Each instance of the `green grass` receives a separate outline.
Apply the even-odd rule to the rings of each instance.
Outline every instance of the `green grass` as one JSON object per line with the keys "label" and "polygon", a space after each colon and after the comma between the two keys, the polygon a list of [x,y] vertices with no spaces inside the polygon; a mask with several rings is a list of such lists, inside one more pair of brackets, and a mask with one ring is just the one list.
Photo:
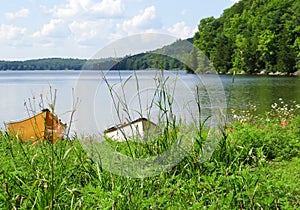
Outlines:
{"label": "green grass", "polygon": [[[22,144],[4,133],[0,137],[0,209],[296,209],[300,208],[300,186],[299,181],[300,175],[300,124],[299,109],[287,113],[281,112],[274,108],[270,112],[263,115],[256,116],[249,112],[233,113],[237,120],[225,126],[223,130],[223,137],[210,159],[204,163],[198,162],[201,149],[201,141],[204,141],[206,132],[197,132],[204,136],[197,136],[198,141],[188,155],[177,165],[157,175],[140,179],[115,175],[104,169],[87,155],[79,140],[59,142],[53,145],[45,141],[38,145]],[[159,154],[165,150],[179,134],[176,129],[160,133],[157,140],[145,146],[139,143],[118,143],[107,141],[111,146],[118,151],[129,156],[132,150],[135,157],[146,157]]]}

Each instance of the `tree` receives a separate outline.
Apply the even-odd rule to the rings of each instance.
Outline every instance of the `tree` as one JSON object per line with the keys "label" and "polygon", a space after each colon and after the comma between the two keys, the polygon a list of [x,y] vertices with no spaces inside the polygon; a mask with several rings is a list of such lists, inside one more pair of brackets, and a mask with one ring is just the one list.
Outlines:
{"label": "tree", "polygon": [[265,65],[265,67],[267,71],[271,69],[275,62],[275,56],[274,58],[275,52],[276,51],[274,51],[276,43],[275,42],[276,35],[271,31],[267,29],[267,30],[262,31],[260,35],[258,37],[258,42],[259,42],[258,46],[257,51],[260,52],[260,58],[259,58]]}
{"label": "tree", "polygon": [[246,52],[247,48],[247,42],[246,38],[242,35],[238,34],[236,37],[235,45],[236,45],[235,51],[233,55],[233,70],[239,72],[246,71],[246,65],[244,56],[244,52]]}

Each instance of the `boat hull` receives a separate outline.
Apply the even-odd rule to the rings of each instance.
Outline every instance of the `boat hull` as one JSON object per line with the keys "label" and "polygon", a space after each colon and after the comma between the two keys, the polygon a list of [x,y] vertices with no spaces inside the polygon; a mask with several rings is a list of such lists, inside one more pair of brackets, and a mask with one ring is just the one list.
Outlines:
{"label": "boat hull", "polygon": [[58,140],[62,140],[63,138],[66,127],[66,124],[63,123],[55,116],[48,110],[44,110],[39,114],[33,116],[25,120],[16,122],[11,122],[6,124],[7,130],[9,135],[16,136],[22,142],[30,142],[28,141],[36,142],[44,140],[48,140],[53,143]]}
{"label": "boat hull", "polygon": [[106,130],[104,133],[106,137],[115,141],[122,142],[135,138],[144,139],[144,138],[150,130],[154,130],[156,126],[156,124],[145,118],[140,118],[136,120],[128,123],[124,123],[119,125],[114,126]]}

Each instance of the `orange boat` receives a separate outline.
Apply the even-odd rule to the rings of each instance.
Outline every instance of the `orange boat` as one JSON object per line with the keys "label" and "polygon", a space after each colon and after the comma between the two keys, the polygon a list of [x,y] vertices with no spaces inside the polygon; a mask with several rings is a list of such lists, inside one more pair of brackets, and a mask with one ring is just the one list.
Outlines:
{"label": "orange boat", "polygon": [[52,143],[58,140],[62,140],[63,138],[66,127],[66,124],[62,123],[58,118],[58,117],[52,114],[47,108],[40,113],[29,118],[25,120],[16,122],[11,122],[6,124],[7,130],[9,135],[15,136],[23,142],[32,142],[36,143],[42,140],[48,140]]}

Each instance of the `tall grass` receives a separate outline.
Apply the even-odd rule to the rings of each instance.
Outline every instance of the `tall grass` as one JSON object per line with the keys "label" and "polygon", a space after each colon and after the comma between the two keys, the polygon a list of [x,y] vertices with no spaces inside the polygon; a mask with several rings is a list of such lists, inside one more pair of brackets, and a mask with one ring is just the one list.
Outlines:
{"label": "tall grass", "polygon": [[[289,124],[284,126],[279,123],[278,119],[272,118],[272,123],[267,123],[265,116],[259,116],[255,122],[234,122],[226,127],[227,143],[226,152],[220,146],[208,161],[201,163],[197,160],[200,148],[196,144],[192,151],[178,165],[156,176],[141,179],[119,176],[104,170],[87,155],[78,140],[70,141],[63,141],[53,145],[44,142],[33,147],[28,144],[21,144],[3,132],[0,138],[1,167],[0,180],[2,184],[0,191],[0,209],[7,209],[125,209],[148,209],[175,208],[246,209],[294,209],[299,208],[299,199],[300,187],[297,183],[300,145],[299,132],[300,119],[298,114],[288,119]],[[135,152],[137,156],[147,156],[148,151],[140,145],[130,141],[131,147]],[[128,154],[128,147],[125,143],[108,142],[123,154]],[[153,144],[151,148],[160,152],[160,144]],[[54,153],[53,159],[51,161],[52,145]],[[55,179],[52,180],[51,173],[55,174]]]}

